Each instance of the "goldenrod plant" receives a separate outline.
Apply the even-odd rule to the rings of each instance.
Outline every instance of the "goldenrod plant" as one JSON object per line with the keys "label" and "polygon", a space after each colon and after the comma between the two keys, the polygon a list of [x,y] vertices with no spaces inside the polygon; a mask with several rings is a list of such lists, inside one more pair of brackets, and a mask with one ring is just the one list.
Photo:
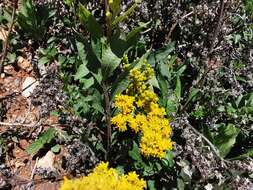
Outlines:
{"label": "goldenrod plant", "polygon": [[108,163],[102,162],[95,168],[94,168],[92,172],[86,176],[75,179],[70,180],[64,177],[64,181],[61,185],[60,190],[144,190],[145,187],[146,189],[146,182],[142,179],[139,178],[138,174],[135,173],[137,172],[129,172],[128,174],[124,175],[120,175],[116,169],[108,167]]}
{"label": "goldenrod plant", "polygon": [[[56,168],[54,176],[61,180],[66,173],[70,179],[65,178],[61,184],[61,190],[98,189],[128,190],[207,189],[252,189],[252,180],[253,136],[252,128],[253,114],[253,78],[252,74],[253,48],[252,0],[235,1],[215,0],[190,0],[184,1],[152,0],[12,0],[0,2],[0,47],[3,51],[0,55],[0,118],[1,122],[0,149],[1,175],[6,175],[7,183],[0,183],[0,189],[8,189],[5,185],[16,187],[10,177],[9,157],[15,163],[15,148],[23,147],[24,141],[30,144],[25,148],[31,159],[39,160],[46,152],[51,151],[63,158],[60,163],[53,164]],[[38,120],[35,124],[29,123],[29,117],[23,118],[17,117],[13,123],[9,123],[13,105],[20,100],[19,96],[23,78],[32,75],[40,82],[29,99],[29,107],[32,112],[39,110],[39,114],[35,114]],[[38,168],[32,174],[46,173]],[[48,122],[49,113],[54,123]]]}
{"label": "goldenrod plant", "polygon": [[154,75],[154,71],[146,61],[145,64],[140,69],[136,68],[132,69],[129,74],[130,81],[129,85],[126,90],[126,94],[120,94],[116,96],[115,101],[115,107],[119,109],[119,113],[116,114],[112,119],[112,124],[116,125],[120,131],[125,132],[129,126],[135,133],[141,133],[140,146],[140,150],[142,154],[148,157],[150,156],[154,157],[163,158],[165,157],[165,152],[172,149],[172,142],[170,138],[171,133],[171,129],[169,121],[166,117],[166,113],[164,108],[160,107],[158,103],[158,97],[153,91],[150,87],[148,82]]}

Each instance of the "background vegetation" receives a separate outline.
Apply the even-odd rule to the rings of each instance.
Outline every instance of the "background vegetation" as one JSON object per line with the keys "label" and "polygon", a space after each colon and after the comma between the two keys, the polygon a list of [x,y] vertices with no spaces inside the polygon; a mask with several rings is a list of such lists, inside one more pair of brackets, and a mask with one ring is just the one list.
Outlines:
{"label": "background vegetation", "polygon": [[[0,73],[4,72],[3,68],[8,65],[16,66],[18,56],[24,56],[32,62],[33,72],[40,82],[31,99],[31,103],[40,107],[40,118],[56,115],[62,128],[52,126],[42,132],[27,149],[28,153],[35,156],[41,154],[41,150],[54,150],[57,155],[60,147],[66,147],[69,155],[62,160],[62,168],[74,178],[86,173],[101,161],[108,161],[110,165],[122,172],[136,171],[147,182],[148,190],[160,189],[253,189],[253,167],[253,24],[253,4],[251,0],[238,1],[230,0],[186,0],[182,1],[170,0],[144,0],[140,1],[120,0],[107,1],[87,0],[44,1],[40,0],[24,0],[1,3],[0,26],[7,31],[7,40],[0,42],[1,52]],[[131,130],[121,134],[116,127],[112,126],[110,120],[118,112],[114,107],[115,95],[123,92],[129,84],[128,71],[146,62],[151,65],[156,75],[150,80],[150,85],[159,97],[159,105],[165,108],[167,116],[170,120],[173,131],[172,139],[175,143],[173,151],[168,151],[164,159],[146,158],[141,155],[138,146],[138,137],[132,138]],[[8,151],[7,144],[15,138],[19,140],[23,136],[5,131],[0,138],[0,158],[4,164]],[[130,69],[123,70],[123,64],[130,64]],[[1,112],[4,108],[0,108],[0,120],[4,120],[4,116]]]}

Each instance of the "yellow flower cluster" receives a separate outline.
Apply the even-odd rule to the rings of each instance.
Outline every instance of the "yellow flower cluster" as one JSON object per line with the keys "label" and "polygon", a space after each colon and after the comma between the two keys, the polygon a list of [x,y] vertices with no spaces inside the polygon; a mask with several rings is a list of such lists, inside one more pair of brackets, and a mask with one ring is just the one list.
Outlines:
{"label": "yellow flower cluster", "polygon": [[82,177],[78,179],[70,180],[66,178],[64,178],[64,180],[61,186],[60,190],[142,190],[146,187],[146,183],[143,179],[139,179],[137,174],[135,172],[131,172],[126,175],[119,175],[116,169],[110,168],[108,168],[108,163],[101,162],[92,172],[87,176]]}
{"label": "yellow flower cluster", "polygon": [[116,96],[115,103],[115,107],[119,109],[120,112],[111,119],[112,124],[116,125],[120,131],[126,131],[129,126],[135,133],[140,132],[142,135],[140,143],[140,149],[142,154],[149,157],[150,156],[161,158],[165,157],[165,152],[172,149],[173,143],[170,138],[171,132],[171,128],[168,119],[165,118],[166,113],[164,108],[159,107],[158,102],[158,97],[150,88],[148,81],[152,78],[154,74],[153,70],[149,64],[145,64],[142,68],[139,69],[135,68],[131,70],[129,75],[130,83],[126,91],[126,93],[124,96],[123,94]]}

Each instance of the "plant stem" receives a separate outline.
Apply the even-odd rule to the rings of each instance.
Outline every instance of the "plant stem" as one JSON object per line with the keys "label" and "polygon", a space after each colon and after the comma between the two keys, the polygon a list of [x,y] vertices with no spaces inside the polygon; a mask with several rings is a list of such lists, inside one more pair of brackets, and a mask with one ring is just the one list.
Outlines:
{"label": "plant stem", "polygon": [[105,103],[105,114],[107,126],[107,145],[106,160],[108,160],[110,150],[111,142],[111,134],[112,136],[111,127],[111,120],[110,105],[110,101],[109,94],[107,90],[107,85],[104,83],[102,83],[102,87],[104,95]]}
{"label": "plant stem", "polygon": [[216,27],[214,31],[214,34],[211,40],[211,44],[209,48],[209,56],[213,53],[213,49],[215,45],[215,41],[221,29],[221,26],[224,14],[225,4],[224,0],[221,0],[220,3],[220,8],[219,12],[218,19]]}
{"label": "plant stem", "polygon": [[215,154],[220,161],[225,164],[229,164],[230,162],[226,160],[221,156],[219,151],[211,141],[208,140],[210,139],[208,139],[201,133],[196,129],[187,121],[188,122],[184,122],[183,124],[190,128],[195,134],[199,136],[207,143],[210,148]]}
{"label": "plant stem", "polygon": [[15,15],[17,7],[17,3],[15,2],[14,2],[15,4],[13,5],[12,14],[10,26],[7,32],[6,38],[3,44],[3,48],[0,62],[0,75],[3,72],[4,68],[4,62],[7,55],[7,52],[9,40],[9,36],[12,30],[14,25]]}

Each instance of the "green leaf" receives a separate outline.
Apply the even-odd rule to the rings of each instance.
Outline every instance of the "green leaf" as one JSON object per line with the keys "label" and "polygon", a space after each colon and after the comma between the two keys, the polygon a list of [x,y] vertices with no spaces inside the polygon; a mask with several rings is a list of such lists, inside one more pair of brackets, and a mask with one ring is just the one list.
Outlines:
{"label": "green leaf", "polygon": [[130,157],[134,160],[138,162],[142,162],[141,154],[140,153],[139,148],[136,142],[134,140],[133,145],[132,151],[131,149],[128,153]]}
{"label": "green leaf", "polygon": [[38,61],[38,64],[40,64],[44,65],[50,62],[50,60],[45,56],[41,57]]}
{"label": "green leaf", "polygon": [[16,54],[14,53],[9,53],[8,52],[7,57],[9,63],[14,63],[16,59]]}
{"label": "green leaf", "polygon": [[124,175],[125,171],[124,170],[124,166],[117,166],[116,168],[117,172],[121,175]]}
{"label": "green leaf", "polygon": [[115,96],[123,92],[128,86],[130,82],[128,76],[128,72],[125,72],[121,73],[119,77],[115,82],[114,84],[113,82],[111,94],[112,100],[113,100]]}
{"label": "green leaf", "polygon": [[116,56],[112,51],[108,43],[107,43],[105,38],[102,38],[98,39],[93,39],[92,42],[92,49],[97,58],[100,62],[101,63],[103,80],[107,79],[109,77],[113,74],[113,71],[117,68],[121,61],[121,59]]}
{"label": "green leaf", "polygon": [[175,91],[175,94],[179,101],[180,101],[181,97],[181,92],[182,90],[180,77],[178,75],[177,78]]}
{"label": "green leaf", "polygon": [[249,157],[253,158],[253,148],[251,149],[250,149],[245,153],[236,157],[229,159],[230,160],[240,160],[248,158],[251,158]]}
{"label": "green leaf", "polygon": [[79,56],[81,60],[84,65],[87,65],[88,62],[86,56],[87,58],[87,55],[85,51],[85,47],[83,43],[79,42],[76,42],[76,44],[78,52],[78,56]]}
{"label": "green leaf", "polygon": [[81,80],[81,79],[89,74],[89,71],[85,64],[81,64],[78,68],[74,78],[74,80]]}
{"label": "green leaf", "polygon": [[87,9],[81,4],[79,4],[79,7],[78,14],[81,21],[86,27],[87,29],[90,33],[92,37],[97,38],[103,37],[102,36],[103,34],[102,29],[100,25],[93,16],[88,9]]}
{"label": "green leaf", "polygon": [[26,35],[27,35],[35,40],[42,40],[46,32],[46,25],[51,18],[55,15],[56,11],[57,10],[53,10],[49,9],[46,5],[38,9],[33,5],[33,1],[31,0],[22,0],[21,7],[18,12],[17,21],[19,25]]}
{"label": "green leaf", "polygon": [[58,144],[57,144],[51,148],[51,151],[54,153],[59,153],[61,148],[62,147]]}
{"label": "green leaf", "polygon": [[136,2],[134,2],[132,6],[125,11],[124,13],[119,16],[115,18],[112,24],[113,29],[114,28],[117,27],[118,24],[128,18],[129,18],[129,17],[138,6],[140,4]]}
{"label": "green leaf", "polygon": [[185,188],[185,184],[183,180],[179,178],[177,178],[177,189],[180,190],[184,190]]}
{"label": "green leaf", "polygon": [[54,128],[50,128],[48,129],[40,135],[38,139],[33,142],[26,150],[28,153],[29,154],[33,155],[37,153],[40,149],[44,147],[44,145],[51,142],[54,138],[56,134],[56,130]]}
{"label": "green leaf", "polygon": [[53,110],[55,111],[52,111],[50,112],[50,116],[54,116],[59,117],[60,115],[59,111]]}
{"label": "green leaf", "polygon": [[109,3],[110,10],[112,11],[112,18],[113,18],[119,14],[120,12],[120,8],[121,0],[113,0],[112,3]]}
{"label": "green leaf", "polygon": [[161,72],[157,73],[156,77],[158,82],[161,93],[161,102],[163,106],[166,106],[167,99],[169,95],[168,83],[164,76],[161,76],[163,75],[159,73]]}
{"label": "green leaf", "polygon": [[64,0],[64,3],[70,7],[72,6],[70,5],[72,5],[74,0]]}
{"label": "green leaf", "polygon": [[186,65],[183,65],[177,72],[177,76],[179,76],[180,77],[186,69],[187,68]]}
{"label": "green leaf", "polygon": [[148,58],[148,62],[153,66],[155,66],[155,64],[163,61],[168,58],[169,54],[173,51],[174,51],[175,47],[175,43],[171,43],[166,46],[156,51],[151,53]]}
{"label": "green leaf", "polygon": [[172,167],[174,164],[173,155],[172,151],[167,151],[165,156],[162,161],[163,161],[164,165],[168,167]]}
{"label": "green leaf", "polygon": [[151,190],[156,190],[155,184],[155,180],[148,180],[148,189]]}
{"label": "green leaf", "polygon": [[121,73],[119,77],[117,78],[115,82],[112,86],[111,95],[112,99],[112,101],[115,96],[115,95],[119,94],[125,90],[128,87],[129,83],[129,79],[128,77],[129,71],[135,67],[139,67],[143,64],[150,52],[151,51],[147,51],[142,57],[136,60],[132,63],[130,65],[128,69]]}
{"label": "green leaf", "polygon": [[231,124],[226,125],[220,126],[218,135],[214,138],[214,143],[216,147],[217,147],[219,151],[221,156],[224,158],[228,154],[235,143],[236,142],[236,138],[240,131],[240,130],[235,127]]}
{"label": "green leaf", "polygon": [[94,83],[94,78],[92,77],[88,78],[86,78],[80,79],[80,82],[83,86],[82,85],[83,89],[87,89],[91,87]]}
{"label": "green leaf", "polygon": [[194,101],[200,91],[199,89],[193,88],[190,90],[190,93],[186,103],[187,104],[192,101]]}
{"label": "green leaf", "polygon": [[178,99],[175,95],[176,94],[171,94],[173,95],[170,95],[167,101],[166,106],[166,111],[168,116],[172,117],[173,115],[174,113],[175,115],[178,109],[179,104]]}
{"label": "green leaf", "polygon": [[126,39],[127,49],[135,45],[136,45],[136,44],[138,41],[140,37],[141,33],[142,30],[148,26],[151,22],[146,22],[148,23],[139,23],[139,26],[134,28],[134,29],[127,34]]}

